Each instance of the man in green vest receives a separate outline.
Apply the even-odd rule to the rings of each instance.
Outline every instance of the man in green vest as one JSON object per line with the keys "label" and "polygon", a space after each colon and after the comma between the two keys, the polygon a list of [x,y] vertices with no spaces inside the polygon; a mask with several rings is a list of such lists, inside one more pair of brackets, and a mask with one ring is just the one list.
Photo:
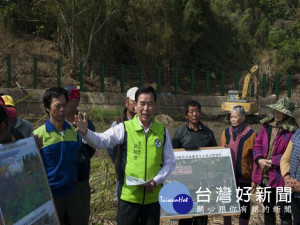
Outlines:
{"label": "man in green vest", "polygon": [[[162,182],[170,175],[175,166],[175,160],[171,141],[167,129],[153,119],[156,107],[156,92],[151,86],[139,88],[135,94],[136,110],[137,114],[132,120],[121,123],[116,126],[109,129],[103,133],[96,133],[87,129],[86,113],[82,120],[80,114],[76,115],[75,123],[77,127],[77,131],[81,133],[84,141],[96,148],[106,148],[111,145],[121,144],[118,182],[119,180],[120,198],[118,202],[117,225],[136,224],[140,221],[144,225],[158,225],[160,216],[160,206],[158,201],[158,197]],[[141,185],[129,185],[129,179],[133,177],[147,182]]]}

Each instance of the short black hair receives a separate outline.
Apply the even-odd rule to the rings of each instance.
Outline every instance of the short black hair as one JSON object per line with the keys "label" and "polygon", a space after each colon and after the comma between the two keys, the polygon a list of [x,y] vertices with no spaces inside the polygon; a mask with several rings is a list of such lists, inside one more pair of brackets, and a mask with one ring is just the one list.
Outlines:
{"label": "short black hair", "polygon": [[195,106],[199,108],[200,112],[201,111],[201,107],[200,103],[194,100],[191,100],[187,102],[184,109],[185,111],[185,116],[186,114],[187,116],[188,112],[190,106],[194,106],[195,108]]}
{"label": "short black hair", "polygon": [[154,98],[155,103],[156,103],[157,97],[157,96],[156,92],[152,86],[143,86],[141,87],[136,91],[135,96],[135,101],[137,104],[139,95],[146,93],[148,93],[146,94],[152,93]]}
{"label": "short black hair", "polygon": [[46,109],[47,108],[49,109],[51,105],[52,100],[53,98],[57,98],[61,95],[64,95],[67,103],[68,101],[68,96],[67,92],[64,88],[60,87],[54,87],[47,89],[43,96],[43,101],[45,109],[47,114],[49,115],[49,113]]}

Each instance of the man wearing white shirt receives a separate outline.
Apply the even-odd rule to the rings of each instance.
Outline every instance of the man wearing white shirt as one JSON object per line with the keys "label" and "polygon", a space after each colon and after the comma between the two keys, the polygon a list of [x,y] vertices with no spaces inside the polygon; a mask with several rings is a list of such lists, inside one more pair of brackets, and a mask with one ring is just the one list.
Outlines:
{"label": "man wearing white shirt", "polygon": [[[77,131],[81,133],[85,142],[96,148],[106,148],[111,145],[121,144],[121,152],[119,168],[119,175],[118,179],[121,192],[120,199],[118,203],[117,225],[133,224],[137,224],[139,220],[143,225],[155,225],[159,224],[160,210],[158,199],[159,192],[162,186],[162,182],[170,175],[175,166],[175,160],[171,141],[167,129],[153,119],[156,107],[156,91],[151,87],[142,87],[137,90],[135,97],[137,114],[132,120],[121,123],[116,126],[111,128],[103,133],[96,133],[87,129],[86,113],[82,120],[79,114],[75,120]],[[125,181],[127,176],[131,176],[139,178],[146,181],[151,180],[147,186],[128,186]]]}

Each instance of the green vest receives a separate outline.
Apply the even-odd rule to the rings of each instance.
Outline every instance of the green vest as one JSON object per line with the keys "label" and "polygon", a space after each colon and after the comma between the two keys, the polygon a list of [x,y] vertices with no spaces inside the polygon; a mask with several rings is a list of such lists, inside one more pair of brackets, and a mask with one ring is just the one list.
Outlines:
{"label": "green vest", "polygon": [[136,115],[132,120],[124,122],[126,132],[127,142],[127,151],[125,171],[124,182],[120,198],[125,201],[142,204],[148,204],[158,202],[158,197],[162,184],[155,187],[153,193],[148,193],[144,186],[126,186],[126,175],[133,176],[147,181],[153,178],[160,170],[162,166],[163,156],[163,150],[165,134],[165,129],[161,124],[157,123],[153,120],[152,126],[149,129],[147,137],[142,126],[140,124]]}

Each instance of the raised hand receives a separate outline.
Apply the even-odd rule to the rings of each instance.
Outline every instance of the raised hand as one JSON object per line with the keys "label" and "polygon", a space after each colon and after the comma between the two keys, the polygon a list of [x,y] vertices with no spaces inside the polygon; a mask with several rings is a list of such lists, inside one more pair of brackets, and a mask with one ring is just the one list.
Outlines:
{"label": "raised hand", "polygon": [[80,134],[84,136],[87,132],[88,123],[87,120],[87,115],[85,112],[83,115],[83,119],[80,112],[79,112],[77,116],[76,114],[75,117],[75,122],[74,120],[76,127],[76,129],[75,130],[80,133]]}

